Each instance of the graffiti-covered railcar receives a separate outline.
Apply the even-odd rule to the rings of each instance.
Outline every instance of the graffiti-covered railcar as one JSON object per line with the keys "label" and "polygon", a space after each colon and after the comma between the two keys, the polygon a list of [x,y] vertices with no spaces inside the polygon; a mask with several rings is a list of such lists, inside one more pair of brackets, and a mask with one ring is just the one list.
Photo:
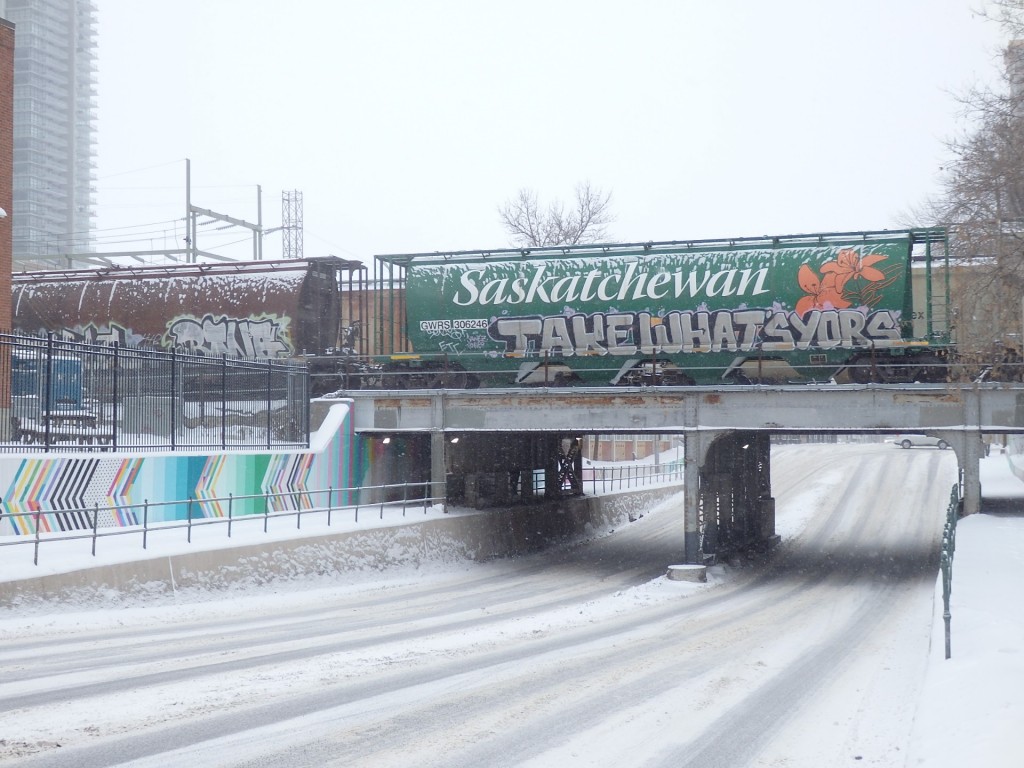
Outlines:
{"label": "graffiti-covered railcar", "polygon": [[442,370],[462,381],[488,386],[694,384],[819,381],[943,381],[949,332],[944,300],[949,286],[938,284],[949,271],[933,269],[933,263],[948,257],[945,231],[932,229],[716,240],[386,256],[376,256],[375,277],[383,287],[377,304],[399,303],[388,295],[404,290],[404,308],[394,343],[391,371]]}
{"label": "graffiti-covered railcar", "polygon": [[342,333],[359,315],[358,302],[366,302],[362,263],[326,257],[292,260],[191,264],[16,273],[13,277],[12,309],[15,330],[30,334],[53,333],[90,342],[115,342],[125,346],[176,349],[195,354],[252,358],[279,358],[323,351],[339,345]]}

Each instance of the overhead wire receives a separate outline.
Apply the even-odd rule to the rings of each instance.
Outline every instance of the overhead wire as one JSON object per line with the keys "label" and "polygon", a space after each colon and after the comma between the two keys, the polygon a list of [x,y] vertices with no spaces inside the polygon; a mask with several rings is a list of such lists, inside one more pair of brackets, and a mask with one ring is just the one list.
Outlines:
{"label": "overhead wire", "polygon": [[185,158],[180,158],[175,160],[166,162],[159,164],[142,168],[128,170],[96,177],[99,180],[107,178],[112,178],[170,166],[175,164],[184,162]]}
{"label": "overhead wire", "polygon": [[[63,250],[73,250],[78,247],[85,248],[150,244],[158,240],[175,242],[187,236],[186,217],[177,217],[138,224],[96,228],[51,235],[46,238],[47,247]],[[222,248],[249,241],[250,237],[217,244],[217,238],[232,236],[222,230],[234,229],[235,226],[215,218],[196,222],[197,227],[204,227],[204,240],[213,240],[213,245],[203,247]],[[130,185],[106,186],[100,183],[96,188],[96,192],[133,192],[182,190],[180,185]],[[97,181],[112,179],[180,164],[184,158],[139,168],[98,176]],[[251,203],[250,196],[231,195],[211,195],[216,199],[209,203],[210,208],[236,207],[239,202]],[[259,184],[219,184],[191,185],[192,190],[237,190],[258,188]],[[142,208],[167,207],[168,202],[162,201],[158,203],[145,203],[105,204],[104,208]]]}

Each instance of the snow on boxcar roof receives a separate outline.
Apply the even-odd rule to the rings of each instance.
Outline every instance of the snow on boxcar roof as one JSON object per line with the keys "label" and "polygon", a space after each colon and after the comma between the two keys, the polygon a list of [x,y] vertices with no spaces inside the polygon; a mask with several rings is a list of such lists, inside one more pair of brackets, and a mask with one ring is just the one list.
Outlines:
{"label": "snow on boxcar roof", "polygon": [[305,272],[313,265],[323,264],[342,271],[352,271],[366,268],[362,262],[342,259],[334,256],[298,259],[154,265],[123,265],[112,267],[14,272],[11,277],[15,283],[117,280],[160,277],[184,277],[264,275],[268,273]]}
{"label": "snow on boxcar roof", "polygon": [[515,247],[482,250],[375,255],[375,260],[398,266],[409,266],[415,264],[443,263],[525,259],[545,259],[586,256],[591,257],[614,257],[663,252],[702,252],[741,249],[813,246],[832,246],[860,241],[871,242],[895,240],[906,240],[911,243],[928,243],[944,241],[946,234],[942,228],[885,230],[688,240],[656,241],[624,243],[600,243],[535,247]]}

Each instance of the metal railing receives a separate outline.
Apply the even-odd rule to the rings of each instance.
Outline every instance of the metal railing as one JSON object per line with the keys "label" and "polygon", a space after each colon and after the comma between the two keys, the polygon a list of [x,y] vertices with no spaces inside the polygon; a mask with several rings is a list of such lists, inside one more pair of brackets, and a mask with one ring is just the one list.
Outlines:
{"label": "metal railing", "polygon": [[[39,511],[4,514],[23,535],[0,537],[0,546],[33,546],[33,565],[39,565],[40,552],[44,545],[77,540],[91,541],[91,556],[96,556],[99,539],[141,534],[141,549],[148,549],[150,535],[185,529],[187,543],[191,544],[193,531],[202,527],[223,525],[228,539],[232,537],[234,525],[245,522],[262,522],[263,533],[268,533],[270,520],[294,517],[297,530],[301,530],[303,518],[318,513],[325,517],[328,529],[344,517],[355,523],[370,516],[383,521],[386,514],[405,518],[410,510],[421,510],[424,516],[433,505],[445,505],[445,497],[430,497],[431,483],[423,482],[349,488],[333,488],[311,491],[294,491],[184,500],[108,507],[93,506],[59,511]],[[89,524],[73,531],[57,533],[44,532],[52,516],[74,517]],[[116,527],[101,527],[99,521],[115,514],[121,519],[136,520],[135,524]],[[167,517],[173,515],[176,519],[154,523],[153,517]]]}
{"label": "metal railing", "polygon": [[[226,538],[231,538],[234,526],[240,523],[262,522],[263,534],[268,533],[270,521],[294,516],[296,530],[301,530],[303,519],[318,513],[328,528],[342,520],[357,524],[370,518],[378,520],[406,518],[410,511],[419,510],[425,515],[433,506],[440,505],[447,511],[446,486],[441,496],[430,496],[433,485],[429,482],[274,492],[250,495],[198,498],[162,502],[85,507],[73,509],[5,513],[6,522],[17,534],[0,537],[0,547],[33,546],[33,564],[38,565],[41,549],[48,544],[78,540],[90,541],[92,555],[97,556],[98,541],[109,537],[141,535],[141,549],[148,549],[150,535],[185,529],[187,543],[192,544],[192,531],[209,526],[224,526]],[[651,485],[682,481],[684,463],[680,460],[658,465],[626,465],[584,468],[583,482],[595,495]],[[538,470],[538,493],[543,494],[543,470]],[[112,526],[100,521],[129,521],[128,525]],[[69,530],[52,532],[62,527]]]}
{"label": "metal railing", "polygon": [[45,337],[0,334],[0,383],[9,382],[9,412],[0,423],[0,451],[103,450],[131,449],[172,450],[246,448],[309,447],[309,380],[306,366],[287,361],[218,357],[62,340],[51,334]]}
{"label": "metal railing", "polygon": [[943,615],[945,634],[945,659],[951,658],[951,623],[950,600],[952,588],[952,568],[955,551],[956,529],[961,507],[958,484],[953,484],[943,530],[941,549],[941,567],[943,590]]}
{"label": "metal railing", "polygon": [[683,481],[684,460],[675,460],[671,462],[659,464],[628,464],[608,466],[584,466],[582,473],[582,484],[585,493],[589,489],[593,494],[609,492],[643,486]]}

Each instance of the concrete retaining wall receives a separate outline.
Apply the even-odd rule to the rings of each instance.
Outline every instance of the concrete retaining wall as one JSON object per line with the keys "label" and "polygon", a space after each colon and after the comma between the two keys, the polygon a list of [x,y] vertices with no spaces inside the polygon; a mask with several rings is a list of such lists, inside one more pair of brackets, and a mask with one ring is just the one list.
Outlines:
{"label": "concrete retaining wall", "polygon": [[[64,601],[125,598],[172,593],[181,589],[224,590],[243,585],[257,585],[358,572],[380,572],[391,568],[431,562],[481,561],[539,551],[561,541],[625,525],[661,501],[682,490],[677,485],[600,496],[561,500],[534,506],[454,514],[449,517],[411,524],[162,557],[0,583],[0,607],[14,607],[27,601],[46,600]],[[682,522],[680,518],[680,553],[683,549]]]}

